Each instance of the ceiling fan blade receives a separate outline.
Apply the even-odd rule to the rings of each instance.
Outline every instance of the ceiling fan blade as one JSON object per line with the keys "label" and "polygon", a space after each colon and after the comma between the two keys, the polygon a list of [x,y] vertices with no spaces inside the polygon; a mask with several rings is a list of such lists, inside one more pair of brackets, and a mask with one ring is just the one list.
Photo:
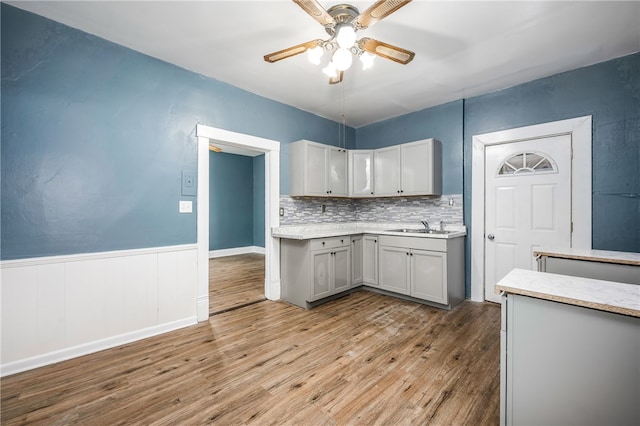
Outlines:
{"label": "ceiling fan blade", "polygon": [[329,82],[329,84],[336,84],[342,82],[343,80],[344,71],[339,71],[337,75],[334,77],[330,77]]}
{"label": "ceiling fan blade", "polygon": [[388,16],[410,2],[412,0],[379,0],[354,19],[353,24],[360,29],[364,29],[372,25]]}
{"label": "ceiling fan blade", "polygon": [[415,53],[380,41],[368,38],[363,38],[358,41],[359,48],[365,51],[396,62],[402,64],[406,64],[412,61],[415,55]]}
{"label": "ceiling fan blade", "polygon": [[268,62],[273,63],[286,58],[297,55],[317,46],[322,42],[318,39],[303,43],[275,52],[268,54],[264,56],[264,60]]}
{"label": "ceiling fan blade", "polygon": [[312,17],[323,26],[330,26],[335,25],[335,21],[333,17],[315,0],[292,0],[297,4],[308,14]]}

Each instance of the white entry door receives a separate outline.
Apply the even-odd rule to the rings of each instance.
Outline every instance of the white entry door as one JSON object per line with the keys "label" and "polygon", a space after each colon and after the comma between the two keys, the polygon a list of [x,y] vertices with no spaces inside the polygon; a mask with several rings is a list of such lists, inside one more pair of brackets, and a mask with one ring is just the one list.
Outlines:
{"label": "white entry door", "polygon": [[536,270],[533,252],[539,246],[561,248],[571,247],[571,135],[560,135],[503,144],[486,146],[485,156],[485,300],[500,302],[500,297],[494,291],[495,284],[514,268]]}

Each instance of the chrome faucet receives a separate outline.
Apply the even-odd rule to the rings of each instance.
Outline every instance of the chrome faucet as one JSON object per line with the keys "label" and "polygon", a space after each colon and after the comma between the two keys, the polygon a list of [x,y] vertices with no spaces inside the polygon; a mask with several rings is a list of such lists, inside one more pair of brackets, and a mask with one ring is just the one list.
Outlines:
{"label": "chrome faucet", "polygon": [[428,222],[429,221],[423,220],[421,222],[425,227],[428,232],[430,230],[430,226]]}

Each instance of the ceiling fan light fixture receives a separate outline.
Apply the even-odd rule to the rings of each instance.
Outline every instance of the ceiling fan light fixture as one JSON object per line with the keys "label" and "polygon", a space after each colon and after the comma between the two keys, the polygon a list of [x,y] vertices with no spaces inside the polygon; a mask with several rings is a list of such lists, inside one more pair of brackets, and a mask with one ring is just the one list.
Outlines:
{"label": "ceiling fan light fixture", "polygon": [[356,39],[356,32],[351,24],[341,24],[337,27],[335,39],[339,47],[345,49],[349,49],[355,43]]}
{"label": "ceiling fan light fixture", "polygon": [[362,64],[362,69],[365,70],[369,69],[373,67],[374,59],[377,56],[368,52],[363,52],[360,56],[360,60]]}
{"label": "ceiling fan light fixture", "polygon": [[315,47],[308,50],[307,53],[308,60],[312,63],[316,65],[319,65],[323,54],[324,53],[324,49],[320,46],[319,45]]}
{"label": "ceiling fan light fixture", "polygon": [[352,63],[353,57],[349,49],[344,48],[340,48],[335,51],[332,58],[332,62],[334,63],[335,67],[338,71],[343,71],[348,70]]}
{"label": "ceiling fan light fixture", "polygon": [[338,71],[336,68],[335,64],[331,61],[326,67],[322,69],[323,73],[329,77],[330,78],[336,78],[338,75]]}

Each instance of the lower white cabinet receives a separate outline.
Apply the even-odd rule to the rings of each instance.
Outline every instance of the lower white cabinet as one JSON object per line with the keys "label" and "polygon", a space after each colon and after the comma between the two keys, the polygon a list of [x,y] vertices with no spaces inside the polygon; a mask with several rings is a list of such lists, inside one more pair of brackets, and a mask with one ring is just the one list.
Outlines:
{"label": "lower white cabinet", "polygon": [[356,235],[351,237],[351,265],[352,277],[351,286],[354,287],[363,284],[363,235]]}
{"label": "lower white cabinet", "polygon": [[379,286],[378,272],[379,266],[378,240],[378,236],[374,235],[364,235],[362,241],[362,282],[367,285],[376,287]]}
{"label": "lower white cabinet", "polygon": [[427,301],[449,309],[463,301],[465,296],[464,281],[464,238],[440,239],[387,236],[379,236],[379,277],[380,289]]}
{"label": "lower white cabinet", "polygon": [[407,297],[447,309],[454,307],[465,299],[464,276],[464,238],[454,238],[446,239],[366,234],[304,240],[281,239],[281,291],[282,299],[304,308],[310,308],[314,302],[348,291],[360,285]]}
{"label": "lower white cabinet", "polygon": [[410,255],[410,294],[414,297],[431,301],[442,304],[447,304],[448,300],[447,287],[448,287],[447,266],[447,254],[442,252],[419,250],[412,249]]}
{"label": "lower white cabinet", "polygon": [[409,249],[405,248],[381,244],[379,253],[380,259],[379,271],[380,277],[380,288],[386,290],[405,295],[409,295],[410,290],[409,282],[410,278],[409,267],[410,262]]}
{"label": "lower white cabinet", "polygon": [[281,239],[281,290],[283,299],[295,305],[305,308],[310,308],[310,303],[349,290],[351,285],[351,238],[346,236],[328,238],[304,240]]}

